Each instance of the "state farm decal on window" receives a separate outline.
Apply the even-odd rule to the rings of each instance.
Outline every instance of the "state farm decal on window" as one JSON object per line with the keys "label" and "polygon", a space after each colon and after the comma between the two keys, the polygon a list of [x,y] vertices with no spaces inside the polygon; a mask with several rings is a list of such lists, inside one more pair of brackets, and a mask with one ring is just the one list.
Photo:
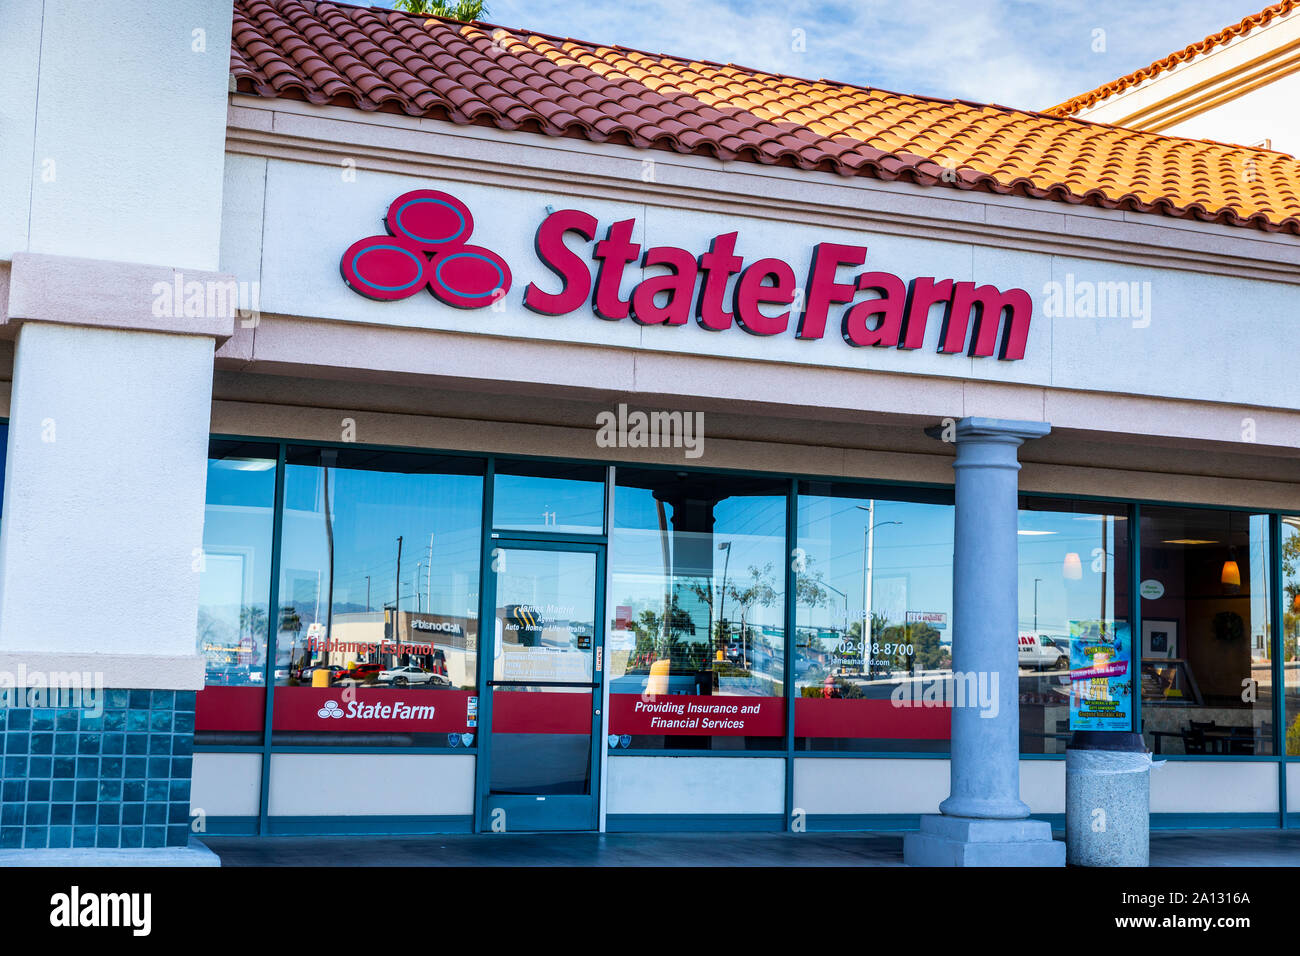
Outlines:
{"label": "state farm decal on window", "polygon": [[784,699],[772,697],[677,695],[641,695],[616,693],[610,696],[610,729],[613,734],[644,735],[700,735],[779,736],[784,733]]}
{"label": "state farm decal on window", "polygon": [[285,731],[366,731],[461,732],[471,729],[477,725],[476,700],[469,691],[375,689],[342,687],[320,688],[304,687],[276,688],[273,704],[273,727]]}
{"label": "state farm decal on window", "polygon": [[[530,281],[521,296],[524,307],[542,315],[561,316],[590,308],[603,320],[629,319],[642,325],[685,326],[693,319],[701,328],[719,333],[735,328],[759,337],[793,334],[797,340],[820,340],[834,322],[847,345],[915,350],[923,347],[930,308],[944,307],[938,352],[1013,360],[1023,359],[1033,310],[1029,292],[930,276],[905,280],[892,273],[868,270],[843,278],[840,271],[865,266],[867,246],[823,242],[814,246],[803,282],[785,259],[739,255],[743,243],[738,231],[719,233],[702,253],[670,246],[643,247],[632,241],[637,221],[631,217],[604,226],[589,213],[567,208],[550,213],[536,229],[536,259],[559,280],[556,292]],[[496,252],[469,243],[475,225],[469,207],[448,193],[418,189],[395,198],[384,219],[389,235],[363,238],[345,250],[339,267],[346,283],[359,294],[377,300],[405,299],[425,289],[445,304],[467,309],[489,306],[509,295],[513,280],[510,267]],[[662,270],[642,280],[625,299],[620,293],[627,268]]]}

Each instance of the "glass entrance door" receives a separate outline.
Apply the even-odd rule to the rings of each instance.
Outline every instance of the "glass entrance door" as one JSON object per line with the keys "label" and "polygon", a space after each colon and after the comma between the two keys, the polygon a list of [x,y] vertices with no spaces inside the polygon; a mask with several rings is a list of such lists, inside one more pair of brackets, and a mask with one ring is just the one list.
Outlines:
{"label": "glass entrance door", "polygon": [[495,613],[495,635],[487,689],[491,699],[488,783],[481,820],[484,831],[593,830],[597,824],[599,752],[594,746],[601,724],[604,554],[603,545],[500,540],[493,549],[490,582]]}

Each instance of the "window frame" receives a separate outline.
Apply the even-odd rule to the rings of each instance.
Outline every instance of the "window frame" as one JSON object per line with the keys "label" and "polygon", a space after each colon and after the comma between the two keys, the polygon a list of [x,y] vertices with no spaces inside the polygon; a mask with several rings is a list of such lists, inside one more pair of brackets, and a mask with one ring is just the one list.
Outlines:
{"label": "window frame", "polygon": [[[1141,634],[1141,515],[1143,506],[1247,512],[1266,516],[1270,535],[1270,652],[1274,666],[1274,753],[1270,755],[1168,755],[1165,759],[1180,761],[1273,762],[1279,764],[1279,823],[1286,823],[1286,765],[1300,757],[1285,754],[1285,694],[1282,663],[1281,518],[1300,514],[1300,509],[1256,508],[1244,506],[1021,490],[1018,498],[1043,498],[1104,504],[1126,508],[1132,531],[1129,536],[1131,609],[1129,617],[1133,633]],[[271,605],[277,608],[286,450],[290,445],[460,457],[485,461],[479,592],[483,593],[482,583],[494,534],[492,502],[495,463],[499,460],[599,466],[605,469],[606,510],[613,508],[619,463],[608,459],[470,451],[397,445],[212,433],[208,440],[256,442],[277,448],[276,495],[273,537]],[[732,468],[699,467],[692,464],[686,471],[782,481],[786,483],[786,555],[791,556],[798,543],[798,502],[801,483],[810,482],[892,493],[905,500],[952,496],[953,484],[822,475],[814,473],[781,473]],[[798,751],[794,745],[794,693],[786,693],[784,748],[769,750],[670,750],[622,749],[606,757],[634,756],[784,759],[785,765],[786,811],[792,806],[795,759],[950,759],[949,754],[902,751]],[[272,754],[362,754],[387,753],[448,755],[448,748],[351,746],[344,744],[300,745],[271,744],[274,646],[268,642],[266,685],[268,689],[263,742],[259,745],[195,745],[195,753],[254,753],[262,756],[260,833],[267,833],[270,765]],[[796,603],[789,596],[795,594],[796,573],[787,559],[785,615],[787,642],[795,632]],[[581,535],[511,532],[512,537],[574,538],[610,546],[609,523],[601,534]],[[642,470],[682,471],[682,465],[623,461],[622,466]],[[1141,727],[1140,682],[1134,682],[1132,711],[1135,727]],[[793,687],[794,654],[785,654],[785,687]],[[1021,754],[1019,760],[1064,760],[1064,754]],[[463,753],[480,754],[478,737]],[[1140,667],[1140,642],[1135,642],[1134,667]]]}

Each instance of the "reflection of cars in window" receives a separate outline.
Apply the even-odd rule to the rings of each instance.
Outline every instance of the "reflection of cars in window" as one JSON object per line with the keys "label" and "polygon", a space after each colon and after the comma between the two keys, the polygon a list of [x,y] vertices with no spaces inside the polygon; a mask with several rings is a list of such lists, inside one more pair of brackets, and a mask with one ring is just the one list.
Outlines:
{"label": "reflection of cars in window", "polygon": [[311,684],[315,673],[321,671],[329,672],[331,682],[345,671],[341,665],[330,665],[306,665],[291,670],[291,676],[300,683]]}
{"label": "reflection of cars in window", "polygon": [[381,671],[380,665],[376,663],[356,663],[349,666],[334,675],[337,683],[370,683],[377,679]]}
{"label": "reflection of cars in window", "polygon": [[413,684],[432,684],[440,686],[450,686],[450,681],[442,675],[411,665],[406,665],[400,667],[381,671],[377,679],[383,683],[391,683],[397,686],[405,686]]}
{"label": "reflection of cars in window", "polygon": [[1069,655],[1068,648],[1059,644],[1051,637],[1045,634],[1023,635],[1019,636],[1018,649],[1018,659],[1020,666],[1038,669],[1069,668]]}

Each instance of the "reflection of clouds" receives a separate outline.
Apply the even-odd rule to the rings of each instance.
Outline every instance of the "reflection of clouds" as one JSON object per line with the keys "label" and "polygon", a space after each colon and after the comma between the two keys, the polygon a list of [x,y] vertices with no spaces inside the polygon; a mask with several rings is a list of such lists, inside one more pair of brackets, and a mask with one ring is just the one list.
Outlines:
{"label": "reflection of clouds", "polygon": [[[617,529],[611,537],[610,556],[613,568],[610,613],[619,604],[632,604],[634,621],[644,609],[662,613],[665,589],[676,591],[679,604],[696,624],[696,635],[682,634],[682,640],[706,641],[709,616],[707,604],[690,589],[697,587],[712,591],[716,616],[722,605],[721,592],[725,570],[727,616],[734,624],[739,625],[739,609],[732,614],[734,598],[731,589],[743,591],[753,583],[751,568],[762,569],[771,564],[767,579],[779,596],[784,592],[783,556],[784,552],[784,506],[782,502],[782,526],[779,535],[732,534],[720,520],[713,535],[668,531],[670,561],[673,557],[674,540],[699,542],[709,548],[712,564],[711,576],[682,570],[670,578],[666,576],[663,557],[664,537],[659,530]],[[783,627],[783,604],[779,599],[770,606],[755,603],[749,606],[745,621],[751,628]],[[732,542],[730,561],[711,544],[725,541]],[[765,518],[769,507],[760,504],[755,519]]]}

